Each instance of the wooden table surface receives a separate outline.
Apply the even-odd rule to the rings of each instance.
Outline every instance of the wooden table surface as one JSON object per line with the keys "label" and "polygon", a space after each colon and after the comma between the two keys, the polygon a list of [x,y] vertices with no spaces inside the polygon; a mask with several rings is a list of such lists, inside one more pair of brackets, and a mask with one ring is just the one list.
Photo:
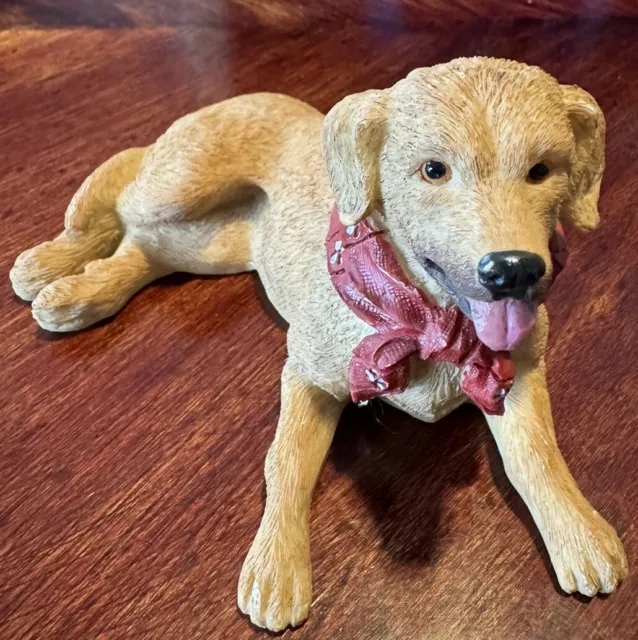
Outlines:
{"label": "wooden table surface", "polygon": [[[259,523],[264,497],[262,466],[278,414],[278,380],[285,353],[285,336],[250,274],[224,279],[172,276],[145,289],[112,321],[80,334],[56,336],[37,329],[28,306],[13,295],[6,275],[18,252],[59,232],[66,203],[91,169],[122,148],[151,143],[177,116],[242,92],[268,90],[292,94],[325,111],[347,93],[390,85],[413,68],[473,54],[508,57],[540,65],[566,83],[580,84],[599,100],[608,120],[608,165],[603,186],[601,227],[595,234],[570,234],[571,257],[551,299],[550,383],[560,446],[585,495],[620,532],[633,567],[638,566],[638,440],[636,436],[638,288],[638,4],[631,1],[479,0],[303,0],[4,0],[0,7],[0,373],[0,637],[4,640],[179,639],[267,638],[236,610],[235,589],[241,563]],[[479,411],[466,407],[430,427],[380,405],[346,411],[318,488],[311,521],[315,600],[308,623],[284,638],[364,640],[381,639],[638,639],[638,582],[634,574],[613,596],[590,599],[560,594],[539,536],[523,504],[505,479],[502,465]]]}

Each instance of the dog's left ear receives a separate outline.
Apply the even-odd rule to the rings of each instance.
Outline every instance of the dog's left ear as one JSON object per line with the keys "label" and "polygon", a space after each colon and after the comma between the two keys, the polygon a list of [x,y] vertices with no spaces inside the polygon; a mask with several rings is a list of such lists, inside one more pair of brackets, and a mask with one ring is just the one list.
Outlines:
{"label": "dog's left ear", "polygon": [[372,90],[345,97],[331,109],[325,119],[323,130],[322,148],[330,180],[330,185],[337,202],[341,223],[348,225],[355,224],[381,206],[381,200],[379,178],[379,157],[384,140],[387,120],[386,91]]}
{"label": "dog's left ear", "polygon": [[584,230],[594,230],[599,224],[598,202],[600,186],[605,163],[604,155],[605,135],[605,120],[599,105],[590,94],[576,86],[562,86],[563,99],[574,133],[576,146],[574,164],[570,181],[570,195],[565,202],[561,214],[561,221],[567,225],[572,225]]}

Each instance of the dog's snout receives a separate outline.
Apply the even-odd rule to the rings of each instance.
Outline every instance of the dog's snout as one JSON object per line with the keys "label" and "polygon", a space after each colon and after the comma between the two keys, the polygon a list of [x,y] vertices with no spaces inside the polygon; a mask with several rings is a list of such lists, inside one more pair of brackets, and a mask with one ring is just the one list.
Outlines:
{"label": "dog's snout", "polygon": [[479,282],[490,291],[495,298],[510,297],[523,298],[530,287],[535,286],[545,274],[546,266],[542,257],[534,253],[523,251],[490,252],[481,258],[478,267]]}

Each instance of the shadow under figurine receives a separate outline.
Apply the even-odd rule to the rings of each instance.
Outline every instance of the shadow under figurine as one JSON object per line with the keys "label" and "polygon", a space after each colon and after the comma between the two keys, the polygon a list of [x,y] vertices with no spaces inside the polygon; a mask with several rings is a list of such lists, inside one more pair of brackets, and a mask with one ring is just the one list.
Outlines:
{"label": "shadow under figurine", "polygon": [[236,97],[179,119],[150,147],[125,150],[98,168],[83,184],[68,206],[63,233],[19,256],[10,274],[16,294],[32,303],[33,316],[41,327],[56,332],[82,329],[116,313],[134,293],[153,280],[170,273],[227,274],[257,269],[270,300],[289,324],[287,360],[283,371],[280,421],[265,464],[267,499],[262,522],[243,566],[238,589],[238,606],[257,625],[275,631],[303,623],[311,606],[309,512],[313,490],[344,405],[378,397],[426,422],[435,421],[470,400],[483,409],[512,483],[525,501],[542,535],[562,589],[587,595],[612,592],[628,572],[626,557],[616,533],[582,496],[557,447],[545,377],[548,319],[542,303],[565,256],[560,224],[592,230],[598,223],[597,201],[604,164],[604,117],[592,96],[577,87],[563,86],[540,69],[501,59],[471,58],[414,71],[390,88],[347,96],[325,116],[308,105],[283,95],[259,94]]}

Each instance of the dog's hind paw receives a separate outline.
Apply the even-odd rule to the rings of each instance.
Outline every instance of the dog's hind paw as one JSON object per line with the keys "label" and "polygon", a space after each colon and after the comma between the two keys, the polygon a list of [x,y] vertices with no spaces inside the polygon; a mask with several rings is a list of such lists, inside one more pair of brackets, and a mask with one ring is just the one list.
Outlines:
{"label": "dog's hind paw", "polygon": [[[252,623],[259,627],[275,632],[282,631],[288,626],[295,627],[303,623],[308,616],[311,602],[311,570],[308,532],[295,531],[293,536],[278,533],[277,529],[267,528],[262,525],[244,562],[238,586],[238,606],[243,613],[249,616]],[[268,529],[268,533],[261,532]]]}

